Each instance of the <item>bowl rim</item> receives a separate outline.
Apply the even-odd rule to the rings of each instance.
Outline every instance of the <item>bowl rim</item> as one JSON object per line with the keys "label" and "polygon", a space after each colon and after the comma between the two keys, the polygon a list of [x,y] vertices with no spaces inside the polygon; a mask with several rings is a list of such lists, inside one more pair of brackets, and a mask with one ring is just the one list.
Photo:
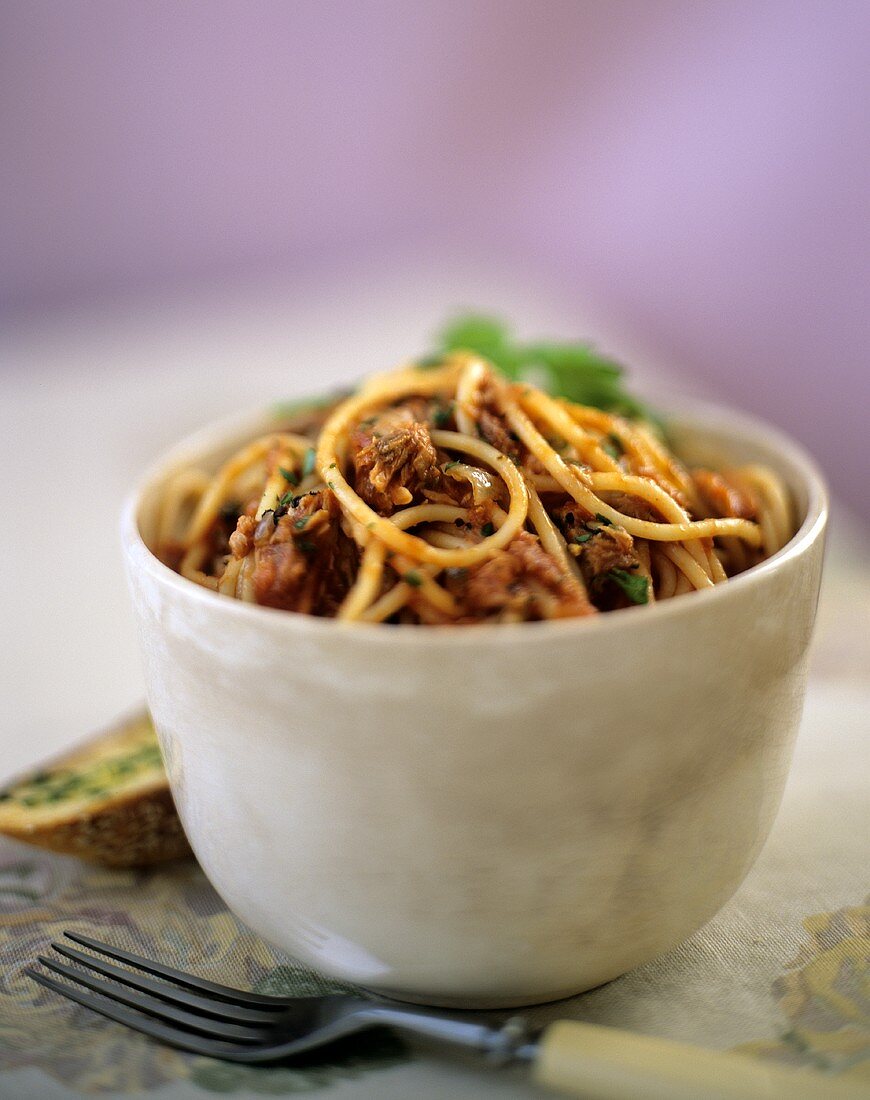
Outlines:
{"label": "bowl rim", "polygon": [[806,496],[806,516],[789,542],[772,556],[722,584],[690,594],[691,598],[669,600],[641,608],[628,607],[596,616],[504,624],[493,623],[428,625],[348,622],[253,604],[216,593],[183,577],[160,561],[147,546],[139,528],[139,514],[144,494],[170,467],[226,438],[256,432],[277,418],[274,407],[257,407],[213,421],[182,438],[150,464],[124,500],[120,517],[121,541],[129,573],[143,568],[159,584],[170,588],[183,598],[209,607],[213,612],[293,633],[309,631],[316,634],[407,646],[449,639],[450,644],[509,643],[552,637],[594,635],[604,630],[628,630],[679,616],[694,615],[759,583],[802,554],[825,532],[829,514],[829,495],[825,478],[810,453],[786,433],[757,417],[718,403],[690,400],[674,403],[665,417],[665,422],[703,434],[705,428],[737,443],[746,440],[780,456],[799,477]]}

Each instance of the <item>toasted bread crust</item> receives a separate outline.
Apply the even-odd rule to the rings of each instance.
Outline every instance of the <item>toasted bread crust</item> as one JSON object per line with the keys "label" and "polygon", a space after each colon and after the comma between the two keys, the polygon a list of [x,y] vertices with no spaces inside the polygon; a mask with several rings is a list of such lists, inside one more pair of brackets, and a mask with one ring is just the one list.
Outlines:
{"label": "toasted bread crust", "polygon": [[109,867],[123,868],[149,865],[188,856],[191,852],[167,786],[123,799],[119,799],[91,813],[80,814],[67,821],[36,829],[4,824],[2,832],[11,837],[53,851],[74,856]]}
{"label": "toasted bread crust", "polygon": [[[149,865],[191,855],[191,851],[175,808],[166,776],[157,756],[156,763],[149,761],[140,781],[132,784],[126,776],[98,797],[75,796],[67,808],[62,800],[52,805],[33,807],[11,800],[0,805],[0,833],[33,845],[110,867],[123,868]],[[48,769],[74,772],[105,759],[111,760],[130,748],[153,742],[156,757],[156,738],[148,715],[144,711],[53,762]],[[27,776],[8,789],[12,792],[29,781]]]}

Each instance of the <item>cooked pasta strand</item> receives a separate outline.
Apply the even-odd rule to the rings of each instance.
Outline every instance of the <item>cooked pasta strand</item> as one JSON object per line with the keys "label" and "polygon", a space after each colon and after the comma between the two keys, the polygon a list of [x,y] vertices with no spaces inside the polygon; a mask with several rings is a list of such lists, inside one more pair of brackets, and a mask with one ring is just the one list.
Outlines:
{"label": "cooked pasta strand", "polygon": [[637,603],[653,603],[717,585],[782,548],[795,530],[792,500],[776,473],[754,464],[720,474],[689,470],[644,423],[552,397],[531,386],[507,383],[481,356],[456,352],[431,371],[409,366],[368,379],[356,393],[338,402],[307,435],[282,430],[265,434],[233,453],[213,475],[187,467],[168,482],[156,515],[157,554],[188,579],[230,597],[357,622],[462,623],[480,621],[508,623],[529,619],[592,614]]}

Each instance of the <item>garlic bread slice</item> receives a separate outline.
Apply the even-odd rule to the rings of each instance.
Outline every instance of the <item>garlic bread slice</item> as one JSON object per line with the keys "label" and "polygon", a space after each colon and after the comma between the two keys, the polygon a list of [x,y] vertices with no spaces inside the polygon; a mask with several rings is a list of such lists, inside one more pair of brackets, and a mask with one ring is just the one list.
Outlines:
{"label": "garlic bread slice", "polygon": [[127,867],[151,864],[187,855],[190,851],[171,796],[153,725],[147,712],[141,712],[40,769],[16,781],[0,793],[0,833],[34,845],[112,867]]}

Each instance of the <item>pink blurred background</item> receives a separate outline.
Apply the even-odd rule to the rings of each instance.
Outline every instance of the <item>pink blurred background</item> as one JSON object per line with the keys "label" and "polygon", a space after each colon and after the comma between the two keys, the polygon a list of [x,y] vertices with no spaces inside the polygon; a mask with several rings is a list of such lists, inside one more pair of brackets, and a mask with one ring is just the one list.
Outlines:
{"label": "pink blurred background", "polygon": [[[713,395],[762,414],[804,440],[819,455],[841,497],[857,511],[870,515],[866,452],[870,171],[868,58],[870,7],[866,2],[681,2],[677,0],[501,0],[250,2],[3,0],[0,7],[0,295],[5,325],[18,329],[82,310],[122,311],[139,296],[177,294],[285,274],[297,280],[378,264],[391,247],[424,261],[434,240],[440,257],[486,256],[489,267],[559,288],[564,329],[600,308],[653,361],[667,363]],[[431,302],[433,326],[454,302]]]}

